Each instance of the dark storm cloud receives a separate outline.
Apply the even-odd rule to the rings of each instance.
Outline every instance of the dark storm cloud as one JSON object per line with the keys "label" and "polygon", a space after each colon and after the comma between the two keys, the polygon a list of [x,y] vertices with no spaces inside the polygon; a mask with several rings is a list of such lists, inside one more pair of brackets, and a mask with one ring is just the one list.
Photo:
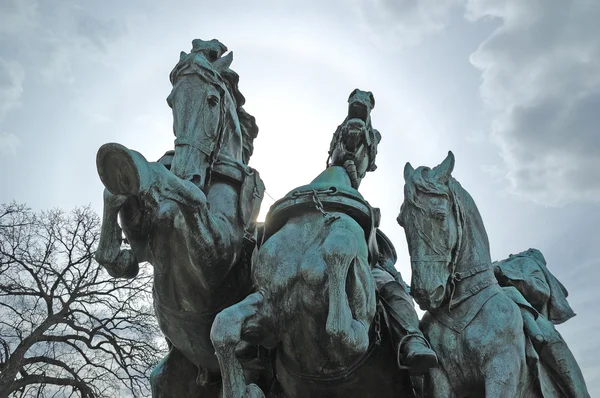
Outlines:
{"label": "dark storm cloud", "polygon": [[528,1],[511,0],[505,1],[471,2],[467,8],[470,18],[494,17],[501,18],[504,23],[472,54],[471,63],[482,71],[481,94],[495,115],[493,138],[499,146],[506,165],[506,175],[514,192],[538,203],[549,205],[560,205],[580,201],[600,202],[600,176],[597,171],[600,167],[600,67],[600,45],[599,32],[600,3],[592,1]]}

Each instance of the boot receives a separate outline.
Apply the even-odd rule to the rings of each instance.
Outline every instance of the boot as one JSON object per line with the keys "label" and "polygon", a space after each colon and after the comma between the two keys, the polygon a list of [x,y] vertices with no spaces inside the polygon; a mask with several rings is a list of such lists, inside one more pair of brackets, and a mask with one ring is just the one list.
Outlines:
{"label": "boot", "polygon": [[421,374],[425,373],[430,369],[438,366],[437,356],[423,336],[409,335],[405,339],[400,345],[398,359],[398,366],[401,367],[402,365],[409,368],[413,374]]}
{"label": "boot", "polygon": [[434,351],[430,347],[419,328],[419,320],[417,315],[411,298],[401,285],[396,281],[391,281],[378,288],[379,296],[388,316],[388,325],[396,354],[397,364],[401,369],[409,368],[413,374],[418,374],[425,373],[428,369],[437,367],[437,357]]}

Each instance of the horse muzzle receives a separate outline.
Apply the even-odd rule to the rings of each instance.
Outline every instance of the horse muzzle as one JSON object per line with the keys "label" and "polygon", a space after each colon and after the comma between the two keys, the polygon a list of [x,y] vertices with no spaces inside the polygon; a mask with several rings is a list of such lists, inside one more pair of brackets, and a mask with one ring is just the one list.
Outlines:
{"label": "horse muzzle", "polygon": [[424,289],[411,289],[411,293],[416,302],[422,310],[427,310],[434,309],[440,307],[444,299],[445,295],[445,286],[439,286],[431,293]]}
{"label": "horse muzzle", "polygon": [[411,284],[411,293],[416,302],[422,310],[435,309],[442,305],[445,298],[447,275],[443,271],[447,266],[445,262],[431,261],[433,262],[411,262],[413,272]]}

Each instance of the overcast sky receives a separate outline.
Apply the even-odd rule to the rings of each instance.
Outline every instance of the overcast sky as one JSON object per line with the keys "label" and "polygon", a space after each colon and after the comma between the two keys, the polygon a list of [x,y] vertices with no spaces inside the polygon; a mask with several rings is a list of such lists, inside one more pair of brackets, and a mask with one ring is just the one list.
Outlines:
{"label": "overcast sky", "polygon": [[[247,110],[256,117],[260,130],[251,164],[260,171],[270,195],[277,200],[294,187],[308,183],[323,169],[332,133],[347,113],[347,97],[354,88],[373,91],[376,101],[372,124],[383,134],[377,161],[379,169],[366,177],[361,188],[364,196],[382,211],[382,228],[397,246],[400,272],[409,280],[410,269],[403,230],[395,222],[402,197],[404,163],[433,166],[442,161],[450,148],[457,156],[454,175],[475,199],[488,230],[494,260],[535,246],[544,253],[550,269],[570,290],[569,300],[578,316],[558,327],[580,362],[592,396],[600,396],[599,285],[600,269],[600,2],[596,0],[503,0],[190,1],[116,1],[0,1],[0,202],[22,201],[37,209],[90,204],[100,213],[102,188],[95,169],[95,153],[101,144],[115,140],[155,160],[173,146],[171,113],[165,101],[170,91],[169,74],[183,50],[190,51],[192,38],[218,39],[235,53],[232,68],[239,73]],[[264,210],[273,203],[267,196]]]}

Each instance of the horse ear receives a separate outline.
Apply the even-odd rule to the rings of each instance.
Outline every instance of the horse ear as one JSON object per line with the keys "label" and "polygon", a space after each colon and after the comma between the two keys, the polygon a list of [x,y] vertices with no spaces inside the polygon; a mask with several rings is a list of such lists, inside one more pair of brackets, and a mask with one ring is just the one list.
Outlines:
{"label": "horse ear", "polygon": [[434,174],[435,178],[441,182],[445,182],[448,181],[454,168],[455,162],[455,158],[452,152],[450,150],[445,160],[441,164],[437,166],[432,170]]}
{"label": "horse ear", "polygon": [[410,163],[411,162],[407,162],[404,168],[404,180],[407,181],[408,181],[410,177],[415,170],[414,169]]}
{"label": "horse ear", "polygon": [[213,67],[218,71],[220,72],[225,70],[229,68],[233,60],[233,52],[229,52],[227,55],[218,59],[213,63]]}
{"label": "horse ear", "polygon": [[180,54],[180,61],[184,59],[185,55],[186,57],[187,55],[185,51],[181,51]]}

